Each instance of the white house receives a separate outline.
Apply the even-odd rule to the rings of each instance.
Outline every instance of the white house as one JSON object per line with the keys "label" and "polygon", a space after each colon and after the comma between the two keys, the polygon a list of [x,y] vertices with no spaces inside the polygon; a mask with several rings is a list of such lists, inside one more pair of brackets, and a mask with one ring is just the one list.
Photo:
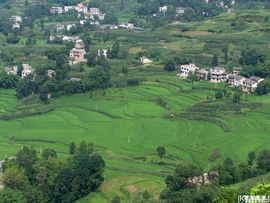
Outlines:
{"label": "white house", "polygon": [[56,75],[54,74],[57,73],[53,70],[49,70],[51,69],[47,70],[47,75],[50,79],[51,78]]}
{"label": "white house", "polygon": [[61,7],[51,7],[50,9],[50,13],[55,14],[62,14],[63,12],[63,8]]}
{"label": "white house", "polygon": [[168,9],[168,7],[164,5],[165,6],[160,6],[159,8],[159,12],[162,13],[166,13],[166,12]]}
{"label": "white house", "polygon": [[101,21],[105,19],[105,15],[107,14],[103,14],[101,13],[97,15],[99,20]]}
{"label": "white house", "polygon": [[75,10],[75,6],[64,6],[64,11],[65,13],[71,10]]}
{"label": "white house", "polygon": [[214,82],[224,82],[227,78],[227,74],[224,68],[218,67],[216,67],[210,70],[211,76],[211,81]]}
{"label": "white house", "polygon": [[15,29],[20,29],[20,24],[18,23],[14,23],[12,26],[13,31]]}
{"label": "white house", "polygon": [[148,58],[144,56],[140,57],[140,62],[144,64],[151,64],[153,61]]}
{"label": "white house", "polygon": [[104,56],[102,57],[107,58],[108,54],[107,51],[108,53],[108,49],[104,49],[102,50],[98,50],[98,57]]}
{"label": "white house", "polygon": [[10,75],[17,75],[18,67],[19,66],[15,66],[11,67],[6,67],[4,68],[6,73]]}
{"label": "white house", "polygon": [[65,41],[75,42],[81,38],[78,36],[63,36],[62,40]]}
{"label": "white house", "polygon": [[76,25],[74,24],[69,24],[69,26],[68,24],[66,28],[68,32],[71,28],[74,28],[72,27],[76,28]]}
{"label": "white house", "polygon": [[176,7],[176,15],[181,15],[185,13],[186,8],[182,7]]}
{"label": "white house", "polygon": [[11,16],[10,21],[14,22],[15,23],[21,23],[22,21],[22,17],[20,16],[14,15],[16,16]]}
{"label": "white house", "polygon": [[88,21],[84,20],[80,20],[79,24],[80,22],[80,25],[84,26],[83,25]]}
{"label": "white house", "polygon": [[191,64],[181,65],[180,70],[180,74],[177,75],[181,76],[179,77],[186,78],[189,74],[190,73],[194,74],[197,69],[199,69],[195,64],[189,63]]}
{"label": "white house", "polygon": [[57,25],[54,27],[56,31],[60,31],[65,29],[65,26],[63,25],[59,25],[61,24]]}
{"label": "white house", "polygon": [[33,72],[32,69],[32,67],[28,64],[22,64],[23,68],[22,72],[22,76],[21,77],[23,78],[27,76],[28,75]]}

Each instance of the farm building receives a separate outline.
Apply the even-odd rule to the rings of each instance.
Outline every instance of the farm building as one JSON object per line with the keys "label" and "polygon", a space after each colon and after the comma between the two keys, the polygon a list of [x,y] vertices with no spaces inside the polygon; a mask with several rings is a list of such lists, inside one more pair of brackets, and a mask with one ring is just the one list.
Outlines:
{"label": "farm building", "polygon": [[211,76],[211,81],[214,82],[224,82],[226,80],[227,76],[225,69],[220,67],[214,67],[214,68],[210,70]]}
{"label": "farm building", "polygon": [[22,72],[22,76],[21,77],[23,78],[27,76],[28,75],[33,72],[32,67],[28,64],[22,64],[23,68]]}
{"label": "farm building", "polygon": [[189,63],[191,64],[181,65],[180,69],[180,73],[179,76],[183,78],[184,78],[188,77],[189,73],[190,73],[194,74],[197,69],[199,69],[195,64]]}
{"label": "farm building", "polygon": [[245,80],[245,78],[239,75],[230,74],[226,77],[228,77],[228,83],[234,86],[238,86],[242,85],[244,80]]}
{"label": "farm building", "polygon": [[144,56],[140,58],[140,62],[144,64],[149,64],[153,62],[153,61],[148,58]]}
{"label": "farm building", "polygon": [[61,7],[51,7],[50,9],[50,13],[55,14],[62,14],[63,12],[63,8]]}

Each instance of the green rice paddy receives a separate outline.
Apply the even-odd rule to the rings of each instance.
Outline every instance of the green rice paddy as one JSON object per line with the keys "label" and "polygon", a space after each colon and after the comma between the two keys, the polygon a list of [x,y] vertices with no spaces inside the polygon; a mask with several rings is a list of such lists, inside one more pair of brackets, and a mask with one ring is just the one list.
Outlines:
{"label": "green rice paddy", "polygon": [[[148,81],[139,86],[119,89],[107,89],[105,95],[100,91],[94,92],[93,95],[83,94],[63,97],[55,99],[51,102],[55,110],[45,114],[6,121],[0,121],[0,159],[13,155],[23,145],[33,145],[38,151],[48,147],[55,148],[61,156],[68,153],[68,144],[73,141],[78,143],[84,140],[94,143],[96,150],[105,158],[107,167],[105,174],[105,181],[100,191],[79,202],[107,202],[116,195],[127,201],[133,198],[146,189],[157,195],[164,187],[164,177],[174,169],[176,164],[182,162],[192,162],[207,170],[225,157],[230,156],[236,161],[245,160],[248,152],[252,150],[258,150],[266,148],[270,143],[269,135],[270,129],[270,97],[263,97],[249,96],[248,101],[262,102],[263,106],[253,111],[246,110],[237,114],[224,114],[221,119],[229,128],[229,132],[225,132],[222,128],[214,123],[195,120],[189,120],[180,117],[176,119],[167,119],[166,115],[183,112],[200,102],[205,101],[207,97],[214,95],[214,84],[206,83],[196,83],[197,88],[192,91],[190,83],[180,80],[174,76],[167,76],[156,75],[149,77]],[[1,115],[15,113],[17,102],[15,92],[11,91],[1,90],[0,95]],[[167,155],[164,161],[166,165],[158,165],[159,159],[156,155],[155,148],[161,145],[167,148]],[[208,158],[214,148],[218,148],[222,157],[215,162],[209,162]],[[167,102],[167,108],[158,105],[152,100],[159,97]]]}

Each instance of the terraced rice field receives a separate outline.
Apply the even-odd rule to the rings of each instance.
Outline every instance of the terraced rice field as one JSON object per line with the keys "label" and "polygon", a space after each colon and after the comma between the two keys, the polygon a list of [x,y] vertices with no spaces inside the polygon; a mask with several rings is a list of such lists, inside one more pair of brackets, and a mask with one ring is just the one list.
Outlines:
{"label": "terraced rice field", "polygon": [[[105,181],[100,191],[79,202],[107,202],[116,195],[127,201],[146,189],[152,192],[155,197],[164,188],[164,177],[174,169],[177,163],[191,161],[206,170],[217,163],[208,161],[208,157],[214,148],[219,148],[222,158],[229,156],[236,161],[245,160],[248,152],[252,150],[259,150],[267,147],[270,143],[269,135],[270,129],[270,97],[261,97],[249,96],[248,101],[261,101],[264,105],[255,111],[245,111],[238,115],[225,115],[221,118],[229,128],[229,132],[226,132],[216,124],[202,121],[190,120],[183,118],[169,119],[165,116],[183,112],[194,105],[205,100],[209,96],[214,95],[214,84],[204,83],[196,83],[197,89],[192,90],[190,83],[178,79],[173,76],[159,76],[151,76],[149,81],[139,86],[119,89],[109,89],[104,93],[97,91],[92,96],[85,94],[61,97],[52,101],[55,110],[45,114],[7,121],[0,121],[0,158],[13,155],[22,145],[33,145],[38,150],[47,147],[56,148],[60,156],[68,153],[68,144],[73,141],[77,143],[83,140],[94,143],[97,151],[105,158],[107,167],[105,174]],[[0,114],[12,113],[16,107],[16,101],[14,91],[0,91]],[[157,165],[159,159],[156,155],[155,148],[163,144],[167,150],[167,155],[164,160],[165,165]],[[162,98],[167,104],[166,109],[152,101],[158,97]]]}

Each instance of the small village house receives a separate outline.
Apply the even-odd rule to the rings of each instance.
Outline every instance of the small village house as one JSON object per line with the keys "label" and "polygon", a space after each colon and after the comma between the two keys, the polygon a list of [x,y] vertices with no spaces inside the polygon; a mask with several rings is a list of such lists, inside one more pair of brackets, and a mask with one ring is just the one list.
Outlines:
{"label": "small village house", "polygon": [[78,3],[80,4],[76,4],[78,5],[74,8],[76,9],[78,13],[82,13],[87,14],[88,13],[88,9],[87,6],[86,6],[82,3]]}
{"label": "small village house", "polygon": [[65,13],[70,11],[71,10],[75,10],[75,6],[64,6],[64,11]]}
{"label": "small village house", "polygon": [[68,24],[66,27],[67,31],[68,31],[72,28],[76,28],[76,25],[74,24]]}
{"label": "small village house", "polygon": [[71,42],[75,42],[81,38],[78,36],[63,36],[62,40],[65,42],[67,41]]}
{"label": "small village house", "polygon": [[86,52],[84,48],[84,44],[82,40],[80,39],[78,40],[77,40],[74,48],[70,50],[70,57],[73,63],[77,63],[87,60],[85,59],[86,53]]}
{"label": "small village house", "polygon": [[22,64],[23,68],[22,72],[22,76],[21,77],[23,78],[27,76],[28,75],[33,72],[32,67],[28,64]]}
{"label": "small village house", "polygon": [[166,13],[168,9],[169,8],[165,5],[159,7],[159,12],[162,13]]}
{"label": "small village house", "polygon": [[201,80],[208,80],[209,70],[207,69],[197,69],[194,74]]}
{"label": "small village house", "polygon": [[18,66],[14,66],[10,67],[5,67],[4,69],[7,74],[12,75],[17,75],[18,70]]}
{"label": "small village house", "polygon": [[98,50],[98,57],[104,56],[102,57],[107,58],[108,54],[107,51],[108,53],[108,49],[104,49],[102,50]]}
{"label": "small village house", "polygon": [[20,24],[18,23],[14,23],[12,26],[13,31],[15,29],[20,29]]}
{"label": "small village house", "polygon": [[185,13],[186,8],[182,7],[176,7],[176,15],[181,15]]}
{"label": "small village house", "polygon": [[147,64],[151,64],[153,61],[148,58],[144,56],[142,56],[141,58],[140,56],[140,61],[141,63],[146,65]]}
{"label": "small village house", "polygon": [[22,17],[20,16],[14,15],[16,16],[11,16],[10,18],[10,22],[11,21],[14,23],[21,23],[22,21]]}
{"label": "small village house", "polygon": [[233,67],[232,72],[234,75],[239,75],[242,70],[242,68],[240,67]]}
{"label": "small village house", "polygon": [[65,29],[65,26],[61,24],[57,25],[54,27],[56,31],[60,31]]}
{"label": "small village house", "polygon": [[91,7],[93,8],[89,8],[89,14],[92,15],[99,15],[100,13],[100,12],[99,8],[97,8]]}
{"label": "small village house", "polygon": [[54,6],[56,7],[51,7],[50,9],[50,13],[55,14],[62,14],[63,13],[63,9],[64,8],[60,7]]}
{"label": "small village house", "polygon": [[47,75],[50,79],[54,77],[56,73],[54,70],[49,70],[51,69],[47,70]]}
{"label": "small village house", "polygon": [[134,27],[135,27],[133,23],[127,23],[127,29],[134,29]]}
{"label": "small village house", "polygon": [[230,74],[226,77],[228,77],[227,82],[228,80],[228,83],[234,86],[239,86],[243,85],[243,80],[244,82],[245,78],[239,75]]}
{"label": "small village house", "polygon": [[196,67],[196,65],[192,63],[184,65],[182,65],[180,67],[180,74],[178,74],[179,76],[183,78],[187,78],[189,74],[190,73],[194,74],[196,72],[194,71],[200,68]]}
{"label": "small village house", "polygon": [[256,89],[259,83],[263,81],[264,79],[259,77],[253,76],[247,79],[243,80],[242,89],[245,92],[254,92]]}
{"label": "small village house", "polygon": [[224,82],[227,78],[227,74],[224,68],[219,67],[215,67],[210,70],[211,76],[211,81],[214,82],[218,83],[220,82]]}
{"label": "small village house", "polygon": [[101,13],[97,15],[99,20],[101,21],[105,19],[105,15],[107,14],[103,14]]}

